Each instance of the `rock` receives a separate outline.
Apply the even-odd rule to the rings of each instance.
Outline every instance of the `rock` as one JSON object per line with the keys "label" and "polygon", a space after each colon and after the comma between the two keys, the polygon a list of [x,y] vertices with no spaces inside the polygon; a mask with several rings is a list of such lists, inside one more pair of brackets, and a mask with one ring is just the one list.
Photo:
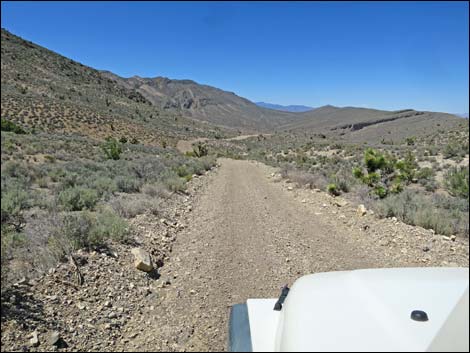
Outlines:
{"label": "rock", "polygon": [[29,284],[26,278],[24,277],[22,277],[19,281],[14,284],[14,286],[19,287],[17,286],[27,285]]}
{"label": "rock", "polygon": [[32,347],[37,347],[39,345],[39,341],[38,332],[36,331],[34,331],[31,336],[32,336],[30,340],[29,341],[29,345]]}
{"label": "rock", "polygon": [[109,320],[110,319],[114,319],[118,317],[118,314],[114,312],[110,312],[108,315]]}
{"label": "rock", "polygon": [[358,206],[357,210],[357,214],[362,217],[363,216],[367,214],[367,210],[365,206],[362,204]]}
{"label": "rock", "polygon": [[302,199],[301,201],[302,203],[306,203],[307,202],[306,199]]}
{"label": "rock", "polygon": [[427,252],[430,251],[430,247],[429,246],[425,246],[422,248],[423,252]]}
{"label": "rock", "polygon": [[53,346],[56,346],[60,344],[60,339],[61,341],[60,334],[58,331],[54,331],[50,334],[49,339],[49,344]]}
{"label": "rock", "polygon": [[451,241],[455,241],[456,240],[456,236],[454,235],[452,235],[449,237]]}
{"label": "rock", "polygon": [[79,310],[83,310],[87,307],[81,302],[78,302],[76,305]]}
{"label": "rock", "polygon": [[288,192],[289,191],[292,191],[294,189],[292,188],[294,187],[291,186],[287,187]]}
{"label": "rock", "polygon": [[9,301],[12,305],[16,304],[16,297],[15,295],[11,295],[9,299]]}
{"label": "rock", "polygon": [[321,193],[321,189],[315,188],[314,187],[313,192],[319,193],[320,191]]}
{"label": "rock", "polygon": [[443,237],[442,235],[442,239],[446,241],[450,241],[452,239],[449,237],[444,235]]}
{"label": "rock", "polygon": [[333,202],[334,205],[338,207],[343,207],[347,205],[349,203],[345,200],[340,198],[335,198]]}
{"label": "rock", "polygon": [[153,269],[153,267],[150,256],[146,251],[140,248],[133,248],[131,251],[135,258],[135,260],[134,264],[136,268],[142,271],[147,272],[151,272]]}

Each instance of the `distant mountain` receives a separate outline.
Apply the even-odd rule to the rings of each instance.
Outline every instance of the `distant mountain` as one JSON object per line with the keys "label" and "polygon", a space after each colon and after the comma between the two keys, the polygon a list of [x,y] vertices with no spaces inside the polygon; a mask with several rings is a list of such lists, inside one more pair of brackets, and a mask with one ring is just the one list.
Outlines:
{"label": "distant mountain", "polygon": [[454,114],[457,116],[468,119],[469,117],[469,113],[463,113],[459,114]]}
{"label": "distant mountain", "polygon": [[110,72],[93,69],[16,36],[2,29],[1,34],[2,45],[1,96],[2,117],[7,117],[23,126],[39,130],[66,133],[77,133],[99,139],[111,136],[119,138],[123,136],[151,144],[173,143],[186,136],[212,136],[221,126],[244,131],[263,132],[284,132],[337,137],[362,141],[399,139],[407,136],[432,133],[465,124],[461,118],[451,114],[415,111],[411,109],[396,111],[385,111],[363,108],[326,106],[301,112],[283,111],[265,108],[233,93],[189,80],[176,80],[162,77],[144,78],[137,76],[122,78]]}
{"label": "distant mountain", "polygon": [[267,108],[269,109],[282,111],[293,112],[304,112],[309,111],[316,108],[314,108],[309,106],[299,105],[288,105],[286,106],[282,105],[263,102],[255,102],[255,104],[261,107]]}
{"label": "distant mountain", "polygon": [[207,122],[219,126],[241,129],[248,131],[267,131],[288,123],[295,118],[294,113],[277,111],[261,107],[250,101],[233,93],[189,80],[177,80],[164,77],[144,78],[137,76],[124,78],[107,71],[102,71],[103,75],[127,89],[134,89],[147,99],[155,106],[165,111],[177,113],[189,118]]}
{"label": "distant mountain", "polygon": [[457,126],[461,124],[461,120],[454,115],[444,113],[421,111],[410,109],[391,111],[352,107],[337,107],[328,105],[303,113],[297,113],[300,117],[281,128],[292,132],[309,133],[321,131],[327,135],[341,137],[349,140],[364,141],[399,140],[411,135],[425,135],[442,129],[446,130]]}

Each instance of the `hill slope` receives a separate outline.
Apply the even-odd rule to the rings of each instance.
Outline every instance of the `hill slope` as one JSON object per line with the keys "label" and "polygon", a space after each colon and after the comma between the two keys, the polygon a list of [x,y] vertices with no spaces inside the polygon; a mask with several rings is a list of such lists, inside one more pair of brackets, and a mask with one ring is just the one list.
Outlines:
{"label": "hill slope", "polygon": [[98,138],[126,136],[146,143],[163,144],[164,140],[175,144],[178,139],[189,137],[209,137],[224,134],[234,134],[236,129],[251,132],[289,131],[307,134],[320,132],[334,136],[361,140],[369,138],[382,138],[387,135],[418,135],[429,130],[454,128],[462,120],[450,114],[426,112],[418,112],[413,110],[389,111],[349,107],[342,108],[327,106],[300,113],[280,111],[265,108],[235,94],[189,80],[172,80],[164,77],[142,78],[137,76],[122,78],[110,72],[95,70],[18,37],[2,29],[1,98],[2,117],[9,118],[24,126],[40,130],[87,135]]}
{"label": "hill slope", "polygon": [[165,111],[151,104],[151,102],[135,89],[125,87],[108,78],[99,71],[69,59],[40,46],[24,40],[2,29],[1,36],[1,101],[2,117],[13,120],[23,126],[42,131],[82,134],[97,138],[126,136],[129,140],[133,138],[152,144],[160,144],[164,139],[175,140],[181,136],[204,136],[209,134],[212,127],[186,119],[177,113]]}
{"label": "hill slope", "polygon": [[395,111],[388,111],[372,109],[349,107],[345,107],[341,108],[328,105],[300,114],[302,117],[291,123],[284,125],[281,130],[287,130],[292,132],[311,133],[312,131],[321,132],[332,137],[335,136],[352,140],[362,141],[369,140],[378,140],[386,138],[393,139],[399,139],[413,135],[424,135],[437,130],[445,130],[456,128],[462,120],[453,115],[444,113],[417,111],[410,109]]}
{"label": "hill slope", "polygon": [[109,78],[129,89],[134,89],[157,107],[169,112],[177,112],[188,118],[205,121],[216,125],[252,130],[268,130],[285,124],[296,117],[291,113],[276,111],[258,106],[254,103],[231,92],[224,91],[220,89],[206,85],[199,84],[190,80],[174,80],[163,77],[143,78],[136,76],[128,78],[123,78],[109,72],[102,72]]}

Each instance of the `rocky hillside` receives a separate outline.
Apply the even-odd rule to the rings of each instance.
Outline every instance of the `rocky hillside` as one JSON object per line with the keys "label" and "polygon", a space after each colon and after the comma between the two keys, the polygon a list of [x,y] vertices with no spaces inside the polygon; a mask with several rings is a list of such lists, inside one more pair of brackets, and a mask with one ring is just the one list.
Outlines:
{"label": "rocky hillside", "polygon": [[200,136],[209,137],[234,134],[234,130],[269,132],[276,130],[304,133],[320,132],[351,140],[378,139],[390,135],[402,138],[423,132],[455,127],[461,120],[451,114],[415,111],[410,109],[398,111],[386,111],[349,107],[342,108],[326,106],[304,112],[290,112],[267,109],[235,94],[189,80],[174,80],[162,77],[150,78],[137,77],[123,78],[110,72],[95,70],[14,35],[2,28],[1,99],[2,117],[13,120],[23,126],[38,130],[65,133],[76,133],[99,138],[127,136],[148,143],[157,145],[168,139],[173,145],[179,137]]}
{"label": "rocky hillside", "polygon": [[191,80],[173,80],[165,77],[145,78],[135,76],[128,78],[123,78],[109,72],[102,73],[127,89],[134,89],[151,102],[155,106],[165,111],[179,113],[186,117],[211,123],[217,125],[238,128],[248,131],[258,130],[265,131],[283,125],[296,118],[292,113],[276,111],[261,107],[244,98],[238,96],[232,92],[228,92],[217,88],[197,83]]}
{"label": "rocky hillside", "polygon": [[135,139],[149,144],[160,145],[163,141],[174,142],[181,136],[207,136],[214,135],[218,129],[186,119],[177,113],[164,110],[154,105],[137,90],[119,85],[102,73],[14,35],[3,29],[1,35],[1,103],[2,117],[13,121],[25,127],[39,131],[65,133],[74,133],[101,139],[108,136],[120,137],[125,136],[130,140]]}
{"label": "rocky hillside", "polygon": [[454,129],[461,124],[462,120],[451,114],[421,111],[410,109],[395,111],[389,111],[351,107],[338,107],[327,105],[301,114],[299,119],[282,127],[282,130],[300,133],[322,132],[329,136],[359,142],[365,141],[400,140],[410,136],[424,136],[437,130],[447,130]]}

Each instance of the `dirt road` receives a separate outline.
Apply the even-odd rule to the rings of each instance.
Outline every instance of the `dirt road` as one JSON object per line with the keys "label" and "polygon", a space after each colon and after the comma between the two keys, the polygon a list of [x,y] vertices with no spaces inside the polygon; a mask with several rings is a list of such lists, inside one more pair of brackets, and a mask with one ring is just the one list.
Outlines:
{"label": "dirt road", "polygon": [[[361,228],[367,229],[356,221],[355,209],[343,207],[340,213],[337,207],[324,203],[328,195],[321,193],[313,195],[311,200],[300,200],[294,191],[288,191],[283,184],[274,182],[270,176],[272,169],[260,163],[222,159],[220,169],[209,177],[206,188],[197,199],[189,221],[190,226],[179,234],[173,249],[172,260],[162,268],[163,282],[167,282],[157,307],[157,314],[148,315],[148,326],[156,328],[137,337],[130,349],[149,350],[222,350],[226,349],[228,313],[230,305],[243,302],[248,298],[265,297],[278,297],[281,286],[290,284],[301,275],[317,272],[376,267],[409,266],[422,266],[420,244],[405,245],[412,248],[405,255],[399,251],[404,244],[397,243],[384,247],[375,231],[370,234],[371,240],[364,241],[365,235]],[[452,251],[441,251],[446,259]],[[468,261],[464,256],[459,260],[468,265]],[[376,226],[382,228],[382,233],[386,233],[387,226]],[[415,234],[414,239],[421,239]]]}

